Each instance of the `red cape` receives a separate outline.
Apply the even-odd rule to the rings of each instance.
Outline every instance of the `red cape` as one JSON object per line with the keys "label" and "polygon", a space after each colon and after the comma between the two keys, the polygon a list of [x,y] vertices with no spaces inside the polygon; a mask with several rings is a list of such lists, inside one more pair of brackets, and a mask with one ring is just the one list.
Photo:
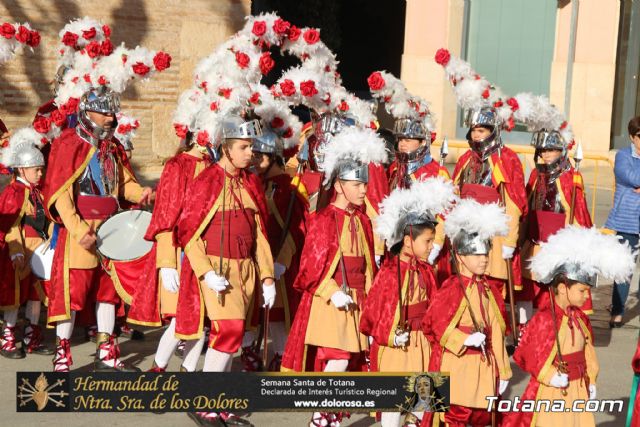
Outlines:
{"label": "red cape", "polygon": [[[399,320],[398,305],[398,266],[397,257],[385,260],[374,280],[372,287],[369,293],[360,318],[360,329],[363,334],[373,337],[378,345],[385,346],[389,345],[389,338],[393,332]],[[437,286],[433,268],[427,263],[418,261],[415,265],[416,273],[420,275],[427,288],[427,301],[431,301],[437,290]],[[401,279],[404,284],[405,277],[409,272],[410,264],[401,260],[400,265]],[[371,359],[373,370],[377,370],[377,360]]]}
{"label": "red cape", "polygon": [[[303,292],[297,312],[290,331],[282,361],[283,370],[306,371],[313,365],[312,357],[307,357],[305,349],[305,339],[312,301],[316,290],[325,279],[333,277],[335,270],[330,268],[338,252],[338,240],[336,234],[337,218],[344,216],[344,211],[332,205],[313,215],[309,223],[308,231],[301,257],[300,269],[293,287]],[[374,259],[373,237],[371,224],[367,216],[360,210],[355,210],[354,214],[358,217],[363,226],[368,246],[366,254],[369,258],[367,263],[374,270],[370,273],[375,274],[376,270]]]}
{"label": "red cape", "polygon": [[[436,161],[432,159],[430,162],[423,165],[418,168],[412,175],[414,178],[419,180],[431,177],[442,176],[449,178],[449,173],[447,169]],[[398,163],[396,159],[390,166],[388,170],[388,183],[394,182],[398,167]]]}
{"label": "red cape", "polygon": [[[540,384],[537,379],[552,353],[556,354],[556,346],[551,308],[548,306],[535,314],[529,322],[512,358],[520,368],[532,376],[520,400],[535,400]],[[508,427],[515,427],[530,426],[532,422],[533,412],[512,412],[505,415],[501,426]],[[589,339],[593,340],[593,331],[588,316],[580,310],[576,310],[577,318],[583,324]],[[565,312],[556,305],[555,310],[555,319],[557,327],[560,327]]]}
{"label": "red cape", "polygon": [[168,160],[165,165],[157,187],[155,204],[150,224],[144,238],[154,242],[151,253],[141,272],[132,300],[127,320],[133,323],[148,326],[161,325],[158,288],[159,284],[156,263],[156,248],[155,237],[160,233],[170,231],[174,232],[174,246],[178,247],[175,237],[176,225],[183,205],[185,193],[189,184],[193,182],[197,162],[208,162],[208,159],[200,159],[185,153],[181,153]]}
{"label": "red cape", "polygon": [[[223,187],[225,172],[218,164],[214,164],[203,171],[187,188],[184,200],[190,201],[184,205],[177,224],[177,240],[180,247],[185,248],[192,239],[197,239],[206,226],[204,222],[218,197]],[[186,255],[181,266],[180,289],[176,317],[176,333],[185,339],[194,339],[201,337],[204,318],[204,303],[201,298],[198,280]],[[266,236],[264,228],[268,212],[261,182],[257,176],[244,170],[239,170],[244,187],[258,208],[261,226],[258,230]]]}
{"label": "red cape", "polygon": [[377,164],[369,163],[368,167],[369,177],[366,196],[367,200],[372,206],[376,213],[379,213],[379,205],[385,197],[389,194],[389,190],[386,172],[383,165]]}
{"label": "red cape", "polygon": [[15,273],[9,252],[9,248],[5,240],[6,235],[10,230],[12,226],[18,219],[23,211],[24,204],[26,197],[26,185],[14,180],[0,193],[0,273],[0,307],[15,305],[15,291],[16,287],[15,278]]}

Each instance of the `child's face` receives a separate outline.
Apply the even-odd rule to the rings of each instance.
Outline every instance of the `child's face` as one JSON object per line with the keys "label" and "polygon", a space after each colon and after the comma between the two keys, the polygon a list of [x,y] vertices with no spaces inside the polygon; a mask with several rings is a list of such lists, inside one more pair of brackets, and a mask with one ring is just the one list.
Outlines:
{"label": "child's face", "polygon": [[540,154],[540,156],[545,164],[549,165],[553,163],[559,159],[563,151],[559,150],[542,150]]}
{"label": "child's face", "polygon": [[346,201],[356,206],[361,206],[365,203],[365,199],[367,190],[367,183],[356,181],[336,180],[334,187],[339,197],[344,197]]}
{"label": "child's face", "polygon": [[489,260],[489,255],[457,255],[460,262],[460,269],[462,274],[467,276],[474,275],[481,275],[485,274],[488,266]]}
{"label": "child's face", "polygon": [[417,150],[421,145],[423,141],[418,139],[410,138],[400,138],[398,142],[398,151],[405,153],[411,153]]}
{"label": "child's face", "polygon": [[39,184],[40,181],[43,175],[43,167],[37,166],[38,167],[20,168],[20,176],[24,179],[31,184],[35,185]]}
{"label": "child's face", "polygon": [[492,132],[489,128],[481,126],[477,126],[473,128],[472,128],[470,136],[472,141],[476,142],[484,140],[490,136]]}
{"label": "child's face", "polygon": [[563,283],[558,285],[558,296],[561,298],[565,298],[569,305],[580,307],[585,303],[588,297],[588,291],[591,287],[587,285],[582,283],[576,283],[570,286]]}
{"label": "child's face", "polygon": [[426,227],[413,241],[409,235],[404,237],[403,246],[403,252],[411,254],[423,261],[428,259],[429,254],[432,250],[435,236],[435,231]]}

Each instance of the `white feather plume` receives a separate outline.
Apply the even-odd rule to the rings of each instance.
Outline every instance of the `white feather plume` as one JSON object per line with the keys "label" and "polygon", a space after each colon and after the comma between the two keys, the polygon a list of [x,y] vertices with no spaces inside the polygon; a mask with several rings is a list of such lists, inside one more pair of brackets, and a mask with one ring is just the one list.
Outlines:
{"label": "white feather plume", "polygon": [[468,234],[477,233],[480,238],[484,240],[490,239],[496,236],[505,236],[508,232],[508,225],[509,217],[506,213],[505,209],[496,203],[482,204],[472,199],[461,199],[454,207],[446,217],[445,224],[445,233],[449,238],[453,240],[457,234],[464,230]]}
{"label": "white feather plume", "polygon": [[[21,24],[17,23],[14,24],[6,23],[3,25],[9,25],[13,27],[14,31],[14,36],[9,38],[5,37],[0,37],[0,64],[1,64],[13,58],[16,54],[22,50],[24,45],[29,46],[30,42],[28,41],[24,43],[20,42],[16,37],[16,36],[20,30],[20,27],[24,27],[27,31],[33,32],[33,31],[28,23]],[[29,48],[33,51],[33,48]]]}
{"label": "white feather plume", "polygon": [[19,129],[12,134],[8,142],[8,145],[1,150],[0,155],[0,163],[8,167],[12,167],[13,166],[12,162],[17,151],[24,146],[34,146],[40,150],[44,145],[43,136],[32,127],[28,126]]}
{"label": "white feather plume", "polygon": [[580,266],[581,270],[588,275],[599,275],[606,279],[618,282],[623,282],[629,279],[636,265],[632,249],[627,242],[621,242],[617,236],[600,233],[595,227],[589,229],[576,226],[567,226],[550,237],[546,243],[542,243],[539,252],[530,259],[530,267],[536,278],[543,283],[549,283],[563,264],[571,264]]}

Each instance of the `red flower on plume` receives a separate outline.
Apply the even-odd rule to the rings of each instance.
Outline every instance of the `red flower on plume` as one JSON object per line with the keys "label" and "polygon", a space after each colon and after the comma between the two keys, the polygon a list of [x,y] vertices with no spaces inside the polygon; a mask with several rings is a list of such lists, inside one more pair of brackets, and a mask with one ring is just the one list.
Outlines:
{"label": "red flower on plume", "polygon": [[378,125],[373,121],[372,120],[369,124],[369,128],[374,129],[372,130],[376,130],[378,129]]}
{"label": "red flower on plume", "polygon": [[253,25],[252,32],[256,36],[260,37],[265,34],[267,28],[266,26],[266,22],[264,21],[255,21]]}
{"label": "red flower on plume", "polygon": [[16,34],[15,35],[16,40],[20,42],[21,43],[25,44],[29,42],[31,35],[31,31],[26,27],[22,25],[20,25]]}
{"label": "red flower on plume", "polygon": [[291,127],[287,128],[285,132],[283,133],[282,137],[286,139],[289,138],[291,138],[293,136],[293,132],[291,128],[289,128]]}
{"label": "red flower on plume", "polygon": [[275,20],[273,25],[273,29],[277,34],[281,35],[287,33],[291,26],[290,22],[284,20],[280,18],[279,18]]}
{"label": "red flower on plume", "polygon": [[249,64],[250,60],[249,56],[246,54],[242,52],[236,52],[235,54],[235,58],[238,65],[241,69],[247,68]]}
{"label": "red flower on plume", "polygon": [[117,132],[121,134],[125,134],[131,132],[132,128],[133,127],[129,124],[122,124],[118,126],[117,131]]}
{"label": "red flower on plume", "polygon": [[124,54],[122,54],[121,57],[122,63],[125,64],[128,60],[128,55]]}
{"label": "red flower on plume", "polygon": [[574,147],[576,143],[575,140],[571,140],[571,142],[569,143],[567,148],[568,150],[572,150]]}
{"label": "red flower on plume", "polygon": [[272,70],[275,65],[275,61],[271,58],[270,52],[264,52],[261,56],[259,61],[259,65],[262,75],[266,75]]}
{"label": "red flower on plume", "polygon": [[82,37],[87,40],[93,39],[95,37],[97,33],[95,28],[93,26],[91,29],[82,31]]}
{"label": "red flower on plume", "polygon": [[103,34],[104,32],[105,37],[109,38],[111,34],[111,30],[109,26],[105,24],[105,25],[102,26]]}
{"label": "red flower on plume", "polygon": [[503,100],[499,100],[495,102],[494,102],[493,106],[495,107],[493,108],[499,108],[503,106],[504,105],[502,101]]}
{"label": "red flower on plume", "polygon": [[58,109],[57,109],[52,112],[50,117],[53,122],[56,126],[61,127],[63,126],[66,120],[66,116],[61,113]]}
{"label": "red flower on plume", "polygon": [[223,97],[227,99],[229,99],[232,91],[232,89],[228,88],[220,88],[218,92],[218,95]]}
{"label": "red flower on plume", "polygon": [[208,91],[207,81],[204,81],[200,83],[200,86],[206,94]]}
{"label": "red flower on plume", "polygon": [[294,82],[289,79],[285,79],[281,84],[280,82],[280,89],[284,96],[291,96],[295,94],[296,90]]}
{"label": "red flower on plume", "polygon": [[317,43],[320,39],[319,31],[315,29],[311,28],[311,29],[306,30],[303,36],[304,40],[309,44],[311,45]]}
{"label": "red flower on plume", "polygon": [[431,143],[432,142],[434,142],[437,136],[436,132],[430,132]]}
{"label": "red flower on plume", "polygon": [[31,31],[30,37],[28,42],[27,43],[29,46],[34,48],[38,46],[40,44],[41,38],[40,34],[37,31],[33,30],[35,31]]}
{"label": "red flower on plume", "polygon": [[297,27],[295,25],[291,25],[288,36],[289,40],[293,42],[298,40],[299,37],[301,33],[301,30]]}
{"label": "red flower on plume", "polygon": [[487,88],[482,92],[481,96],[485,99],[489,98],[490,94],[490,92],[489,88]]}
{"label": "red flower on plume", "polygon": [[98,79],[98,84],[102,85],[106,85],[107,83],[107,78],[106,80],[105,76],[101,75]]}
{"label": "red flower on plume", "polygon": [[252,104],[259,104],[260,102],[260,93],[256,92],[254,92],[249,99],[249,102]]}
{"label": "red flower on plume", "polygon": [[565,129],[568,125],[568,122],[567,121],[563,121],[560,126],[559,129],[561,130]]}
{"label": "red flower on plume", "polygon": [[51,121],[52,120],[47,117],[41,116],[34,120],[33,125],[34,129],[38,132],[42,134],[47,134],[50,130]]}
{"label": "red flower on plume", "polygon": [[68,31],[63,35],[62,42],[63,44],[70,47],[75,48],[78,40],[78,35],[75,34]]}
{"label": "red flower on plume", "polygon": [[450,60],[451,55],[447,49],[441,48],[442,49],[438,49],[435,55],[435,61],[439,64],[443,66],[446,66]]}
{"label": "red flower on plume", "polygon": [[71,80],[75,85],[79,80],[79,79],[77,76],[73,78]]}
{"label": "red flower on plume", "polygon": [[315,82],[312,80],[308,80],[300,83],[300,90],[303,96],[310,97],[315,96],[318,92],[318,91],[315,86]]}
{"label": "red flower on plume", "polygon": [[284,121],[280,117],[276,117],[271,121],[270,125],[272,129],[277,129],[282,127],[283,125],[284,127]]}
{"label": "red flower on plume", "polygon": [[212,111],[216,111],[220,108],[219,107],[218,103],[214,101],[210,105],[210,110]]}
{"label": "red flower on plume", "polygon": [[86,46],[86,51],[89,56],[89,57],[94,58],[100,55],[102,51],[100,42],[93,41]]}
{"label": "red flower on plume", "polygon": [[101,55],[106,56],[110,55],[113,51],[113,45],[111,41],[107,39],[102,42],[100,46]]}
{"label": "red flower on plume", "polygon": [[339,110],[345,112],[349,110],[349,106],[347,102],[343,100],[338,107]]}
{"label": "red flower on plume", "polygon": [[519,109],[519,105],[516,99],[512,97],[508,99],[507,99],[506,103],[510,106],[513,112],[517,111]]}
{"label": "red flower on plume", "polygon": [[207,131],[199,131],[197,135],[197,144],[201,146],[206,146],[208,145],[210,140],[209,135]]}
{"label": "red flower on plume", "polygon": [[144,76],[149,73],[150,69],[150,67],[141,62],[136,62],[138,63],[134,64],[132,68],[135,74],[142,76]]}
{"label": "red flower on plume", "polygon": [[0,35],[8,39],[14,38],[13,37],[15,33],[15,28],[12,24],[8,23],[3,23],[0,27]]}
{"label": "red flower on plume", "polygon": [[167,53],[160,51],[161,52],[157,52],[153,59],[154,66],[156,70],[160,72],[170,67],[172,57]]}
{"label": "red flower on plume", "polygon": [[188,131],[188,127],[185,125],[176,123],[175,125],[174,123],[174,129],[176,133],[176,135],[180,138],[185,138],[187,135]]}
{"label": "red flower on plume", "polygon": [[321,101],[327,105],[329,105],[331,102],[331,97],[330,93],[327,93],[326,96],[326,98]]}
{"label": "red flower on plume", "polygon": [[83,74],[83,78],[85,82],[90,83],[91,83],[91,79],[89,74],[85,74],[84,76]]}
{"label": "red flower on plume", "polygon": [[70,98],[63,106],[59,107],[59,109],[65,116],[68,115],[74,114],[77,110],[78,105],[79,101],[77,98]]}
{"label": "red flower on plume", "polygon": [[376,91],[382,89],[385,85],[386,83],[380,72],[375,71],[377,72],[373,72],[367,79],[367,82],[371,90],[375,90]]}
{"label": "red flower on plume", "polygon": [[514,117],[509,117],[509,118],[506,124],[505,128],[509,131],[513,130],[515,127],[515,122],[513,118]]}

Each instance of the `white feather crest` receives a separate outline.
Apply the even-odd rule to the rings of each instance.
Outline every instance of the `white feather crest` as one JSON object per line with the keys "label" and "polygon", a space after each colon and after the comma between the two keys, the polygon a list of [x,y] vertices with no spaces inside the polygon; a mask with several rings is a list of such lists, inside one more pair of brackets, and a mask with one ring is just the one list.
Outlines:
{"label": "white feather crest", "polygon": [[560,132],[566,143],[570,145],[574,138],[571,126],[567,123],[565,115],[555,106],[550,102],[549,98],[544,95],[536,96],[530,93],[521,93],[514,96],[520,108],[514,112],[514,118],[518,121],[526,125],[530,131],[534,131],[545,130],[550,131],[554,130]]}
{"label": "white feather crest", "polygon": [[374,163],[377,164],[384,163],[387,159],[387,154],[384,141],[376,132],[369,128],[345,127],[325,145],[325,156],[322,164],[325,174],[325,185],[330,180],[339,162],[349,160],[358,161],[364,164]]}
{"label": "white feather crest", "polygon": [[140,123],[138,119],[134,117],[121,112],[116,114],[118,125],[115,132],[118,139],[122,138],[126,140],[130,140],[135,137],[136,131],[139,127]]}
{"label": "white feather crest", "polygon": [[445,225],[445,233],[450,239],[454,239],[457,234],[464,230],[467,233],[477,233],[480,238],[484,240],[492,238],[496,236],[505,236],[508,232],[508,225],[509,217],[506,213],[505,209],[496,203],[482,204],[472,199],[461,199],[446,216]]}
{"label": "white feather crest", "polygon": [[[0,38],[0,64],[1,64],[13,58],[16,53],[20,52],[25,45],[29,47],[33,52],[33,46],[37,46],[32,41],[33,34],[37,34],[39,45],[39,33],[31,28],[29,24],[25,22],[24,24],[14,23],[16,24],[5,23],[0,25],[5,26],[13,27],[14,35],[7,38],[8,34],[3,34]],[[26,29],[26,40],[20,41],[19,42],[18,37],[25,36],[25,34],[19,32],[24,30]]]}
{"label": "white feather crest", "polygon": [[[66,24],[59,33],[60,42],[57,51],[60,56],[58,60],[58,66],[71,66],[74,62],[74,53],[83,49],[90,43],[95,41],[100,43],[108,39],[104,32],[104,28],[109,28],[101,22],[89,17],[85,17],[73,20]],[[64,43],[63,40],[67,32],[76,36],[76,42],[75,46],[70,46]],[[91,31],[93,28],[95,31],[95,35],[89,38],[83,37],[84,31]]]}
{"label": "white feather crest", "polygon": [[391,192],[382,202],[380,206],[381,212],[376,221],[376,232],[386,243],[389,248],[398,242],[402,238],[397,234],[402,232],[397,225],[409,214],[418,214],[428,211],[435,217],[448,211],[458,199],[455,193],[455,188],[452,182],[441,177],[434,177],[414,182],[409,189],[402,189],[398,188]]}
{"label": "white feather crest", "polygon": [[589,229],[576,226],[567,226],[550,237],[546,243],[542,243],[539,252],[530,259],[530,267],[537,279],[546,283],[552,280],[559,267],[565,264],[572,264],[580,266],[581,270],[589,275],[600,275],[606,279],[618,282],[623,282],[629,279],[633,273],[636,264],[633,251],[627,242],[622,243],[616,235],[606,235],[598,231],[595,227]]}
{"label": "white feather crest", "polygon": [[[259,85],[255,89],[260,95],[260,103],[254,107],[254,111],[262,120],[265,126],[269,128],[279,135],[282,139],[285,150],[296,146],[299,142],[300,133],[302,128],[302,124],[296,115],[293,114],[288,103],[281,99],[276,99],[268,88],[263,85]],[[277,128],[272,127],[275,118],[282,120],[283,124]]]}
{"label": "white feather crest", "polygon": [[13,133],[8,142],[7,146],[2,149],[0,153],[0,163],[8,167],[12,167],[12,159],[21,146],[34,146],[38,149],[40,149],[44,146],[43,136],[32,127],[28,126],[19,129]]}

